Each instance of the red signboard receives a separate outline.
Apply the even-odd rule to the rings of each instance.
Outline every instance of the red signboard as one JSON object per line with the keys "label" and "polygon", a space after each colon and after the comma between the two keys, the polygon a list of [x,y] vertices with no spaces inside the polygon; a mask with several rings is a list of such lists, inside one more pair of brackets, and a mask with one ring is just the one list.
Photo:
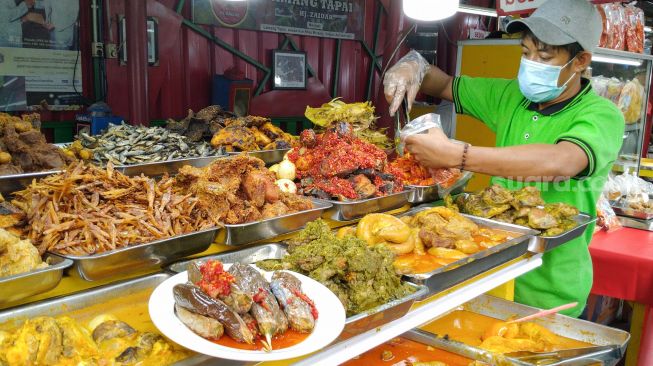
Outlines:
{"label": "red signboard", "polygon": [[[497,0],[497,13],[500,15],[525,14],[530,13],[536,9],[548,0]],[[621,2],[628,1],[626,0],[592,0],[592,3],[598,4],[602,3]]]}

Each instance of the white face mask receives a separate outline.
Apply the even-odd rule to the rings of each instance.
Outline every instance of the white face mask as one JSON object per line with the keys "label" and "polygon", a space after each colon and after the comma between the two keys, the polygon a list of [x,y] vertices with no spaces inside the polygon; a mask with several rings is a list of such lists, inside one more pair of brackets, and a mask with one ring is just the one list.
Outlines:
{"label": "white face mask", "polygon": [[518,80],[521,92],[525,97],[533,102],[538,103],[547,102],[559,97],[566,88],[568,83],[576,73],[574,73],[562,86],[558,87],[558,81],[561,71],[573,61],[575,57],[570,60],[569,62],[562,66],[549,65],[529,60],[522,57],[518,76]]}

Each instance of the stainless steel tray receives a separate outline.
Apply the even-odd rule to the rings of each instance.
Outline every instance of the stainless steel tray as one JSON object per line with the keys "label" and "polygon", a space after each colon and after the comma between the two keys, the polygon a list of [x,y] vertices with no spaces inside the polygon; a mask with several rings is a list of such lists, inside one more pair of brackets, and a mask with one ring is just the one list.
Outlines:
{"label": "stainless steel tray", "polygon": [[[40,316],[49,316],[54,317],[102,303],[109,300],[154,288],[171,276],[168,274],[160,273],[103,286],[76,294],[46,300],[10,309],[0,312],[0,329],[18,327],[24,320]],[[174,365],[178,366],[185,365],[194,366],[214,364],[217,359],[199,355],[195,355]],[[238,366],[247,365],[247,363],[227,360],[220,360],[220,365]],[[129,319],[123,319],[129,323]]]}
{"label": "stainless steel tray", "polygon": [[253,243],[260,240],[268,239],[302,229],[307,223],[320,218],[324,211],[331,208],[331,204],[322,200],[312,199],[314,208],[309,210],[302,211],[265,220],[242,224],[232,225],[227,225],[218,232],[215,242],[219,244],[224,244],[232,246],[239,246]]}
{"label": "stainless steel tray", "polygon": [[653,219],[653,212],[649,213],[642,211],[632,209],[632,208],[620,206],[616,205],[611,206],[616,214],[620,216],[624,216],[637,219],[644,220],[648,220]]}
{"label": "stainless steel tray", "polygon": [[649,231],[653,231],[653,220],[642,220],[626,217],[618,216],[619,222],[625,227]]}
{"label": "stainless steel tray", "polygon": [[50,290],[56,287],[62,278],[64,269],[70,267],[73,263],[71,260],[54,256],[47,256],[46,260],[49,264],[49,267],[40,269],[7,277],[0,277],[0,306],[5,306],[12,303]]}
{"label": "stainless steel tray", "polygon": [[47,176],[54,174],[60,173],[62,170],[50,170],[52,171],[35,172],[31,173],[27,173],[8,175],[0,175],[0,194],[10,194],[16,191],[22,190],[31,184],[34,179],[41,179]]}
{"label": "stainless steel tray", "polygon": [[[431,294],[447,289],[527,253],[530,242],[540,232],[527,228],[463,214],[478,225],[483,227],[513,232],[521,235],[513,239],[485,250],[473,254],[427,273],[419,274],[408,274],[403,276],[409,281],[427,286]],[[421,211],[429,209],[428,207],[421,207],[409,211],[398,216],[413,215]]]}
{"label": "stainless steel tray", "polygon": [[264,161],[266,165],[270,165],[278,163],[282,161],[284,156],[291,149],[276,149],[274,150],[263,150],[244,152],[228,152],[229,155],[247,154],[254,157],[258,158]]}
{"label": "stainless steel tray", "polygon": [[129,165],[116,166],[115,169],[129,176],[135,176],[143,174],[150,177],[160,176],[166,174],[171,175],[175,175],[181,167],[188,165],[193,167],[200,168],[207,166],[216,159],[228,156],[225,154],[205,157],[201,157],[181,159],[149,163]]}
{"label": "stainless steel tray", "polygon": [[[624,355],[630,336],[627,332],[602,325],[558,314],[553,315],[533,320],[533,322],[543,326],[559,335],[569,338],[600,346],[616,345],[612,352],[608,352],[599,356],[570,363],[547,363],[547,365],[588,365],[598,363],[605,365],[615,365]],[[491,364],[529,366],[533,364],[498,355],[482,349],[448,339],[444,333],[439,335],[421,330],[414,330],[403,335],[409,339]],[[521,317],[535,313],[540,310],[538,309],[487,295],[483,295],[463,305],[464,309],[469,311],[503,320],[507,319],[511,316]]]}
{"label": "stainless steel tray", "polygon": [[70,271],[87,281],[93,281],[150,269],[159,268],[182,258],[205,251],[215,239],[219,227],[176,236],[151,242],[131,246],[107,252],[84,256],[76,256],[53,253],[51,254],[72,260],[74,263]]}
{"label": "stainless steel tray", "polygon": [[529,251],[536,253],[544,253],[581,236],[585,231],[588,225],[598,220],[584,213],[580,213],[573,219],[577,222],[577,226],[556,236],[546,236],[540,235],[536,237],[529,247]]}
{"label": "stainless steel tray", "polygon": [[332,204],[332,207],[324,212],[323,217],[337,221],[354,221],[370,213],[390,211],[401,207],[408,203],[409,198],[414,190],[408,188],[403,191],[385,196],[362,200],[348,201],[323,200]]}
{"label": "stainless steel tray", "polygon": [[436,201],[442,199],[450,194],[454,195],[462,193],[470,180],[473,176],[473,173],[469,172],[464,172],[459,180],[450,187],[444,188],[438,185],[425,186],[411,185],[405,186],[413,190],[409,197],[409,202],[412,204],[417,204]]}
{"label": "stainless steel tray", "polygon": [[[416,291],[401,299],[395,300],[375,308],[363,313],[346,318],[345,328],[337,340],[343,340],[365,332],[404,316],[410,309],[414,302],[428,296],[428,290],[425,286],[410,284]],[[283,244],[274,243],[258,246],[245,248],[226,252],[218,254],[175,263],[167,267],[166,270],[173,273],[178,273],[186,271],[188,264],[194,260],[200,260],[215,259],[225,263],[232,263],[236,262],[245,263],[253,263],[267,259],[281,259],[286,253],[286,248]]]}

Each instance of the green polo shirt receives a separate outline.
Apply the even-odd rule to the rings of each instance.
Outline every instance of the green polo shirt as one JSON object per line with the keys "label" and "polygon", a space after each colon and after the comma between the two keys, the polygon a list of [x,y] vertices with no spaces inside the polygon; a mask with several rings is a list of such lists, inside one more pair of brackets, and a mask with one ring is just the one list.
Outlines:
{"label": "green polo shirt", "polygon": [[[545,202],[565,202],[592,216],[596,216],[596,204],[612,166],[620,151],[625,124],[622,114],[614,104],[593,92],[588,79],[582,79],[582,90],[573,98],[549,107],[541,111],[521,94],[517,80],[463,77],[455,78],[453,85],[453,94],[456,112],[474,117],[482,121],[496,133],[496,147],[502,147],[533,144],[555,144],[561,141],[568,141],[577,145],[585,151],[589,162],[587,168],[578,176],[567,181],[554,183],[523,183],[500,177],[493,177],[492,182],[511,189],[518,189],[526,185],[539,187]],[[545,254],[542,266],[516,279],[515,301],[544,309],[576,301],[580,305],[563,313],[573,316],[579,316],[584,308],[592,285],[592,266],[588,246],[593,233],[594,225],[590,225],[582,236]]]}

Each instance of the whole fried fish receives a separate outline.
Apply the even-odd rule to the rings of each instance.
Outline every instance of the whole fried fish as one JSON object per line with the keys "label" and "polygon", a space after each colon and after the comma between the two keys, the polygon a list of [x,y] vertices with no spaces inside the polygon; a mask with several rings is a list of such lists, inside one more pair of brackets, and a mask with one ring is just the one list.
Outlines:
{"label": "whole fried fish", "polygon": [[271,289],[288,319],[291,328],[299,332],[310,332],[314,327],[318,314],[314,304],[301,290],[301,283],[296,277],[289,273],[277,271],[273,275],[270,284]]}
{"label": "whole fried fish", "polygon": [[176,304],[175,305],[176,316],[192,331],[204,338],[211,339],[218,339],[224,334],[224,327],[218,320],[198,314],[192,312]]}
{"label": "whole fried fish", "polygon": [[224,327],[227,334],[236,341],[252,344],[254,343],[254,336],[240,316],[220,300],[212,298],[203,292],[200,288],[190,284],[176,284],[173,289],[173,293],[176,304],[188,310],[201,315],[218,320]]}
{"label": "whole fried fish", "polygon": [[[243,291],[236,282],[232,282],[229,286],[230,291],[228,295],[221,293],[217,293],[217,298],[222,301],[238,314],[246,314],[251,308],[253,301],[250,295]],[[201,267],[210,262],[194,261],[189,263],[187,268],[189,281],[201,288],[200,282],[203,278],[201,271]]]}
{"label": "whole fried fish", "polygon": [[254,268],[245,264],[235,263],[230,267],[229,272],[233,275],[240,287],[251,295],[254,302],[250,311],[250,313],[256,321],[261,334],[264,336],[267,342],[266,347],[271,349],[271,340],[274,335],[284,333],[288,328],[288,320],[281,309],[275,297],[270,291],[269,284],[261,274]]}

